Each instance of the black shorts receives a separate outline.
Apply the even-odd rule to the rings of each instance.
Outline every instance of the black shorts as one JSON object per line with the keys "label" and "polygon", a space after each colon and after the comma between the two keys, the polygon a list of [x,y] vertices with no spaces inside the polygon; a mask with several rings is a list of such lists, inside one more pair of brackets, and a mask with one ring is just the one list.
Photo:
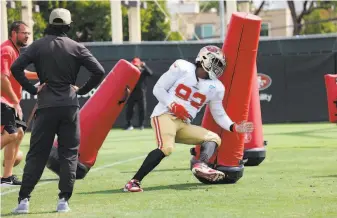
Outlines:
{"label": "black shorts", "polygon": [[27,125],[24,119],[20,120],[15,114],[15,112],[14,108],[10,107],[7,105],[3,103],[1,103],[1,126],[5,126],[2,128],[5,130],[10,134],[16,133],[18,130],[21,126],[24,132],[27,128]]}

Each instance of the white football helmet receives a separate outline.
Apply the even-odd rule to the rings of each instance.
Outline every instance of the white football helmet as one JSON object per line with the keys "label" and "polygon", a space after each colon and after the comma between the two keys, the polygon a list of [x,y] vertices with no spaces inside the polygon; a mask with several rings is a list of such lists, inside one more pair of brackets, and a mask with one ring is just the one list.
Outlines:
{"label": "white football helmet", "polygon": [[226,62],[225,57],[222,51],[219,47],[210,45],[203,47],[199,52],[196,59],[196,62],[200,62],[200,63],[203,68],[209,75],[210,79],[214,80],[215,79],[219,78],[223,73],[226,66]]}

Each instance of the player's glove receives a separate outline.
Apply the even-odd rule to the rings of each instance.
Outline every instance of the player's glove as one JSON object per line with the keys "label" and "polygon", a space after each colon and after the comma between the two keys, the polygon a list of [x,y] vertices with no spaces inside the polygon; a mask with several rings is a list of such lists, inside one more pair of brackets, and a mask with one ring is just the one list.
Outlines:
{"label": "player's glove", "polygon": [[252,122],[251,122],[241,121],[243,122],[233,124],[233,132],[242,133],[249,133],[253,131],[254,130],[254,126]]}
{"label": "player's glove", "polygon": [[169,107],[170,111],[171,112],[178,118],[185,121],[186,120],[191,116],[189,114],[188,111],[184,108],[185,107],[177,103],[173,102]]}

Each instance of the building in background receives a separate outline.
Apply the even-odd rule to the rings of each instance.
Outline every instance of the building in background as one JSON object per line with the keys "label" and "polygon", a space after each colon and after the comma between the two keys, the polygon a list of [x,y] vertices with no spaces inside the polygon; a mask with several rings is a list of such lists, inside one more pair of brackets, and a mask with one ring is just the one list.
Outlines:
{"label": "building in background", "polygon": [[[286,0],[267,0],[266,4],[264,6],[264,10],[269,10],[284,9],[288,8],[288,4]],[[296,10],[296,12],[301,12],[303,9],[303,1],[305,0],[295,0],[294,2]],[[254,7],[258,7],[261,3],[264,0],[252,0],[253,5]]]}
{"label": "building in background", "polygon": [[[171,2],[168,7],[171,17],[171,31],[178,31],[188,40],[217,39],[220,37],[221,25],[221,19],[217,10],[214,8],[208,11],[201,11],[199,1],[191,0],[186,0],[184,1],[179,1]],[[261,11],[259,15],[262,19],[261,36],[268,37],[288,37],[292,36],[293,29],[293,25],[290,12],[286,4],[277,5],[277,7],[270,2],[266,7],[266,9]],[[242,7],[238,7],[239,11]]]}
{"label": "building in background", "polygon": [[176,28],[183,34],[186,39],[191,40],[207,39],[211,39],[215,38],[216,39],[220,37],[220,33],[221,25],[220,18],[217,12],[204,12],[202,13],[186,13],[176,14],[175,19]]}
{"label": "building in background", "polygon": [[216,9],[208,11],[200,11],[200,2],[193,0],[185,0],[183,1],[168,1],[167,7],[169,11],[171,18],[171,31],[177,31],[181,33],[187,40],[192,40],[220,38],[221,22],[220,17]]}
{"label": "building in background", "polygon": [[262,20],[261,31],[261,36],[272,37],[291,37],[293,33],[293,23],[290,11],[288,8],[279,8],[281,9],[262,10],[259,15],[259,18],[260,16]]}

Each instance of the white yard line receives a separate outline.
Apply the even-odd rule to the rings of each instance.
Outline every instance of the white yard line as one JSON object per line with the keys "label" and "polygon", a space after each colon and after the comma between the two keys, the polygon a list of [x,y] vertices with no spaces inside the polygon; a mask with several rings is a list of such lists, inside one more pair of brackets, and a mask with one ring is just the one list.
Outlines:
{"label": "white yard line", "polygon": [[[109,164],[105,165],[95,168],[91,169],[88,173],[90,173],[96,171],[100,171],[107,168],[122,164],[136,160],[141,159],[146,157],[146,155],[142,155],[144,156],[139,156],[134,158],[126,159],[128,160],[119,161]],[[20,188],[14,188],[4,192],[1,192],[1,196],[4,196],[11,193],[16,192],[20,190]],[[53,182],[59,182],[57,181],[49,181],[41,183],[40,183],[35,186],[38,187],[43,186],[49,184]]]}

